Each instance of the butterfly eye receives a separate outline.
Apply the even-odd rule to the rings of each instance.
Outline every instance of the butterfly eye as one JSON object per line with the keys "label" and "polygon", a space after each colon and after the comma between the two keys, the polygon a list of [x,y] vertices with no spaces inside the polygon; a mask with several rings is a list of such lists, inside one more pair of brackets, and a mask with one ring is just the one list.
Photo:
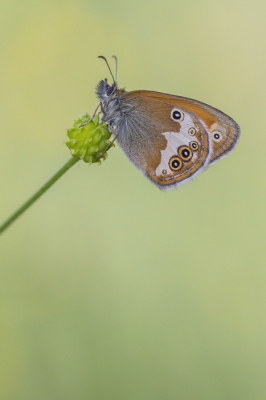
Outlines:
{"label": "butterfly eye", "polygon": [[182,121],[184,117],[184,114],[180,111],[176,109],[173,109],[171,112],[171,118],[175,121]]}
{"label": "butterfly eye", "polygon": [[193,151],[194,151],[198,150],[199,146],[198,142],[194,141],[192,143],[191,141],[189,145],[190,147]]}
{"label": "butterfly eye", "polygon": [[178,153],[182,160],[187,161],[191,160],[191,159],[193,155],[193,154],[190,148],[186,146],[181,146],[180,148],[179,146]]}
{"label": "butterfly eye", "polygon": [[214,132],[213,136],[215,140],[216,141],[220,141],[221,139],[221,134],[217,132]]}
{"label": "butterfly eye", "polygon": [[172,171],[177,171],[181,169],[183,165],[183,164],[182,160],[178,157],[177,156],[173,156],[169,161],[169,166]]}
{"label": "butterfly eye", "polygon": [[188,130],[188,134],[192,136],[194,136],[196,132],[196,129],[192,127]]}

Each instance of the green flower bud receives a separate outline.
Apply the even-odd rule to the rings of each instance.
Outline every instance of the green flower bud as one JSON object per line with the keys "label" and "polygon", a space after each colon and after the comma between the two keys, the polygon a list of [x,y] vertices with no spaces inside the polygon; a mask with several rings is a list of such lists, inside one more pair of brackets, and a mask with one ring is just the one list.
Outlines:
{"label": "green flower bud", "polygon": [[107,124],[100,122],[99,114],[91,121],[86,125],[80,128],[80,126],[84,124],[90,120],[90,116],[87,114],[81,118],[76,121],[71,129],[67,130],[67,135],[69,139],[66,143],[67,146],[70,150],[73,156],[82,158],[84,162],[88,163],[92,163],[99,162],[106,159],[108,151],[104,152],[110,143],[109,138],[110,140],[111,133],[108,128]]}

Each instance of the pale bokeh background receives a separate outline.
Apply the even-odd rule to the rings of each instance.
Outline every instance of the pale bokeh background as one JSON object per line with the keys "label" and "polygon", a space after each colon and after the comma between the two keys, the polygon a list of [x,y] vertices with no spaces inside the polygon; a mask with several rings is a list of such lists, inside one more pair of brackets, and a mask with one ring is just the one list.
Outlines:
{"label": "pale bokeh background", "polygon": [[106,66],[96,56],[117,54],[119,61],[119,84],[129,90],[150,89],[195,98],[215,106],[232,116],[241,125],[242,135],[239,145],[230,156],[181,189],[165,193],[159,191],[127,160],[118,147],[110,151],[108,160],[99,167],[80,163],[74,167],[0,238],[0,397],[4,400],[121,400],[264,400],[266,396],[266,299],[265,220],[266,215],[265,162],[266,46],[265,1],[226,1],[167,0],[160,2],[138,0],[86,1],[78,0],[28,1],[1,2],[0,25],[1,61],[0,66],[1,166],[0,170],[1,194],[0,220],[4,219],[23,202],[69,159],[69,150],[62,144],[66,139],[66,128],[87,111],[92,112],[97,104],[94,89],[99,80],[109,76]]}

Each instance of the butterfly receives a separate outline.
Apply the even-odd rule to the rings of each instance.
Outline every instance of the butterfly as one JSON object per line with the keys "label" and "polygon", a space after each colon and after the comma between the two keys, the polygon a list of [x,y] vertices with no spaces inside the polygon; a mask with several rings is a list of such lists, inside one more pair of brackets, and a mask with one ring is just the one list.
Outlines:
{"label": "butterfly", "polygon": [[96,93],[99,99],[103,122],[107,123],[109,129],[130,161],[153,183],[161,190],[167,190],[175,188],[191,180],[219,160],[231,152],[235,146],[240,136],[240,127],[233,119],[216,108],[196,100],[179,96],[153,91],[139,90],[127,92],[123,89],[119,89],[117,85],[117,59],[114,55],[116,63],[116,77],[115,79],[105,57],[99,56],[105,61],[113,79],[113,83],[109,85],[107,79],[101,80],[97,86]]}

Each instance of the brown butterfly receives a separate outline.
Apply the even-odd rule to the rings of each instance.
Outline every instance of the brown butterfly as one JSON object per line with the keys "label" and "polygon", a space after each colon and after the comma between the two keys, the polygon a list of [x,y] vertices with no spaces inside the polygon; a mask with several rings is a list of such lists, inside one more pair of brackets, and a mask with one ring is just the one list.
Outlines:
{"label": "brown butterfly", "polygon": [[[114,77],[105,57],[99,56],[105,60],[113,79],[113,84],[109,85],[106,79],[99,82],[96,91],[100,104],[102,115],[102,121],[107,123],[110,131],[114,134],[119,144],[132,163],[143,172],[145,176],[162,190],[172,189],[186,183],[220,159],[228,154],[235,147],[240,135],[240,127],[232,118],[215,108],[195,100],[179,96],[150,91],[140,90],[128,92],[117,87],[117,81]],[[115,56],[117,70],[117,60]]]}

